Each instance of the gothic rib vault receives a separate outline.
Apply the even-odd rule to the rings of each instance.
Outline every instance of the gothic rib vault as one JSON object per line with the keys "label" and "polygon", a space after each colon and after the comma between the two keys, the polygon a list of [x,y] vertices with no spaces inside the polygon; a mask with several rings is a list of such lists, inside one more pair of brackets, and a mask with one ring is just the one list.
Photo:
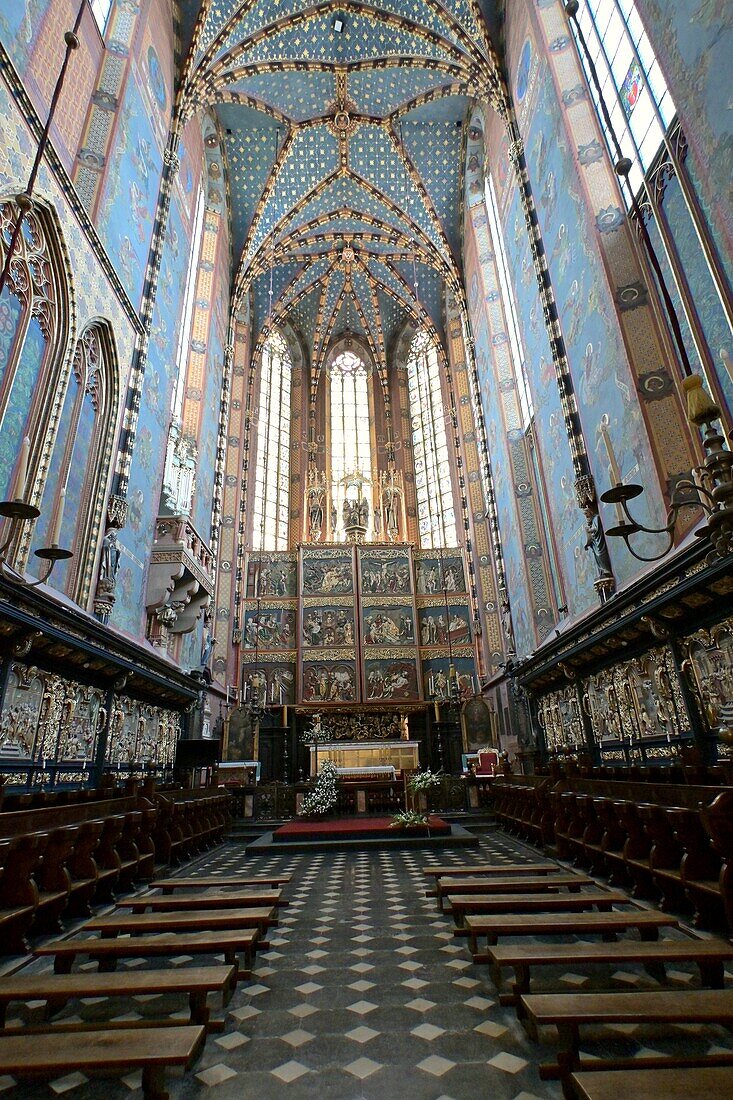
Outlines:
{"label": "gothic rib vault", "polygon": [[503,83],[486,22],[476,0],[381,0],[372,4],[322,2],[303,7],[295,0],[205,0],[192,27],[179,93],[179,119],[204,106],[213,109],[225,153],[232,226],[235,312],[251,292],[254,354],[277,322],[288,320],[311,354],[313,394],[330,345],[346,332],[363,338],[384,381],[388,354],[407,319],[442,334],[445,292],[452,292],[463,305],[459,216],[464,144],[463,123],[470,98],[480,96],[501,105]]}

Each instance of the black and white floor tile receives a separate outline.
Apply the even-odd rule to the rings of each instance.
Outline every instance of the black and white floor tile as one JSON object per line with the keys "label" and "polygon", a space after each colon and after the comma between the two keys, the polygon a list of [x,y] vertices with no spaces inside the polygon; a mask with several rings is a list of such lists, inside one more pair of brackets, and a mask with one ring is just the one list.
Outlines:
{"label": "black and white floor tile", "polygon": [[[226,1011],[224,1032],[209,1037],[198,1064],[186,1076],[169,1074],[170,1097],[185,1100],[313,1100],[477,1100],[528,1100],[560,1097],[560,1086],[539,1081],[538,1063],[550,1059],[555,1044],[530,1043],[511,1008],[502,1008],[485,969],[474,966],[462,941],[454,941],[451,917],[438,914],[434,900],[426,898],[422,867],[429,863],[514,862],[537,857],[528,848],[493,830],[473,852],[398,851],[253,857],[231,844],[198,863],[198,874],[291,873],[294,881],[285,889],[290,902],[269,939],[271,950],[258,956],[252,981],[240,984]],[[730,1039],[706,1028],[659,1036],[621,1026],[606,1036],[602,1050],[639,1054],[666,1048],[683,1037],[687,1046],[706,1050],[718,1043],[730,1048]],[[139,997],[112,1005],[88,1002],[69,1006],[66,1019],[140,1019],[188,1015],[164,997]],[[116,1081],[94,1081],[76,1073],[50,1083],[50,1092],[76,1100],[133,1100],[140,1095],[140,1074],[132,1073]],[[603,975],[580,968],[554,977],[555,987],[583,990],[602,980],[607,988],[657,988],[653,979],[620,969]],[[0,1079],[0,1089],[8,1096],[48,1097],[49,1084],[16,1086],[12,1079]],[[682,968],[668,974],[672,985],[682,989],[696,977]],[[185,967],[192,960],[182,955],[168,964]],[[24,1019],[34,1018],[32,1004],[17,1014]],[[127,966],[146,965],[143,959],[127,961]]]}

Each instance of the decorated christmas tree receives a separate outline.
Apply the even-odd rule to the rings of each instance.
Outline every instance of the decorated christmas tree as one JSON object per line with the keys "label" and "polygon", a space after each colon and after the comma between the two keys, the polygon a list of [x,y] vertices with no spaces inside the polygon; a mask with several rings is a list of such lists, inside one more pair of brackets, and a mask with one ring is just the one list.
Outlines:
{"label": "decorated christmas tree", "polygon": [[316,779],[314,787],[308,793],[304,799],[301,810],[302,816],[323,816],[336,806],[338,797],[337,790],[338,774],[336,766],[328,760],[322,767]]}

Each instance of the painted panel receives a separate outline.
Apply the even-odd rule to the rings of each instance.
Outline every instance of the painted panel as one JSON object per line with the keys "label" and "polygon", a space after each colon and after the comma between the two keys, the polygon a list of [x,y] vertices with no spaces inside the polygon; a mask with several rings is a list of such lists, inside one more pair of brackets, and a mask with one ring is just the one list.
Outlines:
{"label": "painted panel", "polygon": [[356,666],[355,662],[342,660],[324,660],[319,662],[303,661],[303,675],[302,698],[303,702],[327,705],[354,701],[358,698]]}
{"label": "painted panel", "polygon": [[302,591],[304,596],[352,594],[354,592],[353,561],[351,551],[334,551],[332,556],[312,557],[304,557],[303,564]]}
{"label": "painted panel", "polygon": [[349,606],[339,607],[315,607],[308,606],[303,609],[302,644],[305,648],[354,646],[354,615],[353,608]]}
{"label": "painted panel", "polygon": [[463,593],[467,592],[463,559],[460,554],[443,553],[443,557],[420,554],[415,554],[415,576],[416,592],[417,596],[438,594],[445,590],[449,592]]}
{"label": "painted panel", "polygon": [[297,592],[297,566],[295,561],[269,553],[261,558],[251,554],[248,564],[246,596],[251,597],[270,597],[274,596],[293,597]]}
{"label": "painted panel", "polygon": [[255,645],[264,650],[281,648],[292,649],[294,645],[295,633],[295,611],[287,609],[265,608],[249,609],[245,614],[242,645],[246,648],[254,648]]}
{"label": "painted panel", "polygon": [[[426,698],[444,702],[448,697],[448,684],[449,660],[447,656],[442,658],[434,657],[422,661],[424,693]],[[473,659],[468,657],[455,657],[453,663],[458,680],[461,698],[470,698],[475,694],[476,680],[475,664]]]}
{"label": "painted panel", "polygon": [[411,593],[412,585],[408,551],[372,550],[364,547],[360,552],[360,586],[362,594],[398,595]]}
{"label": "painted panel", "polygon": [[419,609],[420,645],[424,647],[437,646],[447,646],[449,638],[452,645],[470,645],[472,641],[469,607],[463,605],[449,605],[446,612],[445,606],[423,606]]}
{"label": "painted panel", "polygon": [[388,656],[377,658],[367,657],[364,661],[365,699],[369,701],[398,702],[416,700],[420,699],[417,664],[414,657],[395,658]]}
{"label": "painted panel", "polygon": [[368,605],[362,609],[362,636],[365,646],[406,646],[413,645],[415,640],[413,608],[411,604],[386,607]]}
{"label": "painted panel", "polygon": [[268,703],[278,705],[292,705],[295,701],[295,666],[291,661],[273,660],[259,660],[255,667],[252,656],[244,656],[242,663],[242,679],[244,696],[248,696],[254,687],[265,690]]}

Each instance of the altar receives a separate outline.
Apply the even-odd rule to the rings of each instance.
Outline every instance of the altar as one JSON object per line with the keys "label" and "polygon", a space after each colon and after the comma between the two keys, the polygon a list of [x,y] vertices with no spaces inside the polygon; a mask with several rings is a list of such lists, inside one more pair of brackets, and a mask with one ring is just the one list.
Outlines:
{"label": "altar", "polygon": [[316,756],[319,772],[326,760],[333,763],[343,778],[362,778],[373,775],[378,778],[393,778],[397,772],[419,769],[419,742],[399,739],[401,740],[359,741],[332,741],[310,746],[310,775],[315,773]]}

